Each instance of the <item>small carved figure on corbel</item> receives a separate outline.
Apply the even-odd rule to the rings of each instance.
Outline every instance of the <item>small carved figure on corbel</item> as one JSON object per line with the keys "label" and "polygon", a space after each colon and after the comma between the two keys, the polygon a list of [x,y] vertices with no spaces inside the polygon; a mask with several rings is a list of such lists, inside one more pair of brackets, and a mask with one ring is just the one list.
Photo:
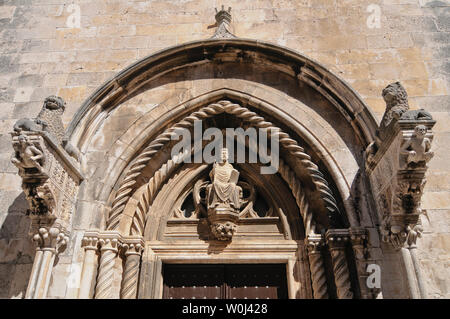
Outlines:
{"label": "small carved figure on corbel", "polygon": [[383,242],[392,244],[395,249],[399,249],[402,248],[405,242],[407,235],[408,234],[404,231],[403,227],[396,225],[390,225],[389,219],[384,219],[381,226],[382,240]]}
{"label": "small carved figure on corbel", "polygon": [[422,225],[418,224],[413,226],[409,225],[407,226],[406,231],[407,234],[406,238],[406,242],[409,247],[414,247],[416,246],[417,238],[423,237],[422,236],[423,229]]}
{"label": "small carved figure on corbel", "polygon": [[431,142],[429,138],[425,137],[427,132],[427,128],[423,125],[417,125],[414,130],[414,134],[409,140],[405,141],[401,148],[401,154],[407,156],[405,164],[406,167],[410,168],[425,167],[426,163],[434,156],[434,153],[430,151],[431,146]]}
{"label": "small carved figure on corbel", "polygon": [[37,147],[34,143],[30,142],[26,135],[20,135],[18,138],[19,143],[14,145],[15,151],[16,151],[11,160],[12,163],[19,168],[19,172],[22,174],[29,169],[37,169],[38,173],[42,173],[43,169],[42,167],[45,159],[45,156],[42,150]]}
{"label": "small carved figure on corbel", "polygon": [[44,121],[40,119],[34,119],[24,118],[19,120],[18,120],[13,127],[14,131],[20,134],[24,131],[31,132],[38,132],[45,131],[47,126],[48,126],[47,122]]}

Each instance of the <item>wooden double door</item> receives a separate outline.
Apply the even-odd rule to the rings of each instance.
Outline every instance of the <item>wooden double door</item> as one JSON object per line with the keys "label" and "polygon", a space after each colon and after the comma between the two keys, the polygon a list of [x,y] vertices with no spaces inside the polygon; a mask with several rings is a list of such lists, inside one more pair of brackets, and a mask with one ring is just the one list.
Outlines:
{"label": "wooden double door", "polygon": [[163,294],[163,298],[170,299],[285,299],[288,297],[286,275],[286,265],[280,264],[224,264],[220,265],[214,264],[192,264],[188,265],[172,264],[165,264],[163,267],[163,279],[164,285]]}

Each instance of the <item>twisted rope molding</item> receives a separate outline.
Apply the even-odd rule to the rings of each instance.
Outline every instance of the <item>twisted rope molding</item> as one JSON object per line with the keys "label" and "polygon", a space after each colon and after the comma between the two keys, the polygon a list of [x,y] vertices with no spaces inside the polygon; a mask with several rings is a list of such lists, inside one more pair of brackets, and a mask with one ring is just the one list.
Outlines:
{"label": "twisted rope molding", "polygon": [[135,183],[142,170],[157,152],[170,142],[172,138],[177,136],[176,129],[192,127],[195,121],[205,119],[224,112],[233,115],[242,120],[250,122],[254,126],[258,128],[267,128],[269,135],[277,135],[279,142],[293,157],[297,158],[308,173],[320,194],[326,208],[331,211],[339,211],[331,190],[323,175],[312,161],[309,155],[305,153],[303,148],[299,146],[297,142],[279,128],[268,122],[262,117],[246,108],[228,101],[219,101],[219,102],[211,104],[191,114],[162,133],[146,147],[142,153],[135,159],[120,186],[113,202],[112,207],[107,223],[107,229],[112,230],[117,229],[119,225],[122,212],[131,195]]}
{"label": "twisted rope molding", "polygon": [[306,194],[302,190],[300,182],[296,176],[294,171],[280,158],[279,165],[279,173],[289,186],[299,208],[301,216],[302,217],[305,230],[305,237],[315,232],[316,226],[311,212],[309,209],[309,204],[306,198]]}
{"label": "twisted rope molding", "polygon": [[146,214],[150,207],[155,197],[163,183],[165,182],[167,177],[172,173],[179,163],[183,162],[184,158],[190,154],[186,151],[185,153],[181,152],[170,159],[156,172],[147,184],[141,196],[133,217],[131,229],[131,235],[143,235],[146,221]]}

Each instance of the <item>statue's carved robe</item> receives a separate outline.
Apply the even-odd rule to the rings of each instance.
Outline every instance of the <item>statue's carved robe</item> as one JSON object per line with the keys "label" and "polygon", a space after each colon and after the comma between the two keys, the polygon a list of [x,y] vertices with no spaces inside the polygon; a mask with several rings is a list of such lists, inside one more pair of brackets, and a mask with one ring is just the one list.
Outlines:
{"label": "statue's carved robe", "polygon": [[224,204],[228,204],[237,209],[241,208],[240,207],[240,187],[236,185],[238,179],[239,173],[238,171],[234,169],[232,165],[228,163],[222,165],[215,163],[212,170],[210,174],[211,180],[213,181],[208,190],[208,208],[216,207],[217,205]]}

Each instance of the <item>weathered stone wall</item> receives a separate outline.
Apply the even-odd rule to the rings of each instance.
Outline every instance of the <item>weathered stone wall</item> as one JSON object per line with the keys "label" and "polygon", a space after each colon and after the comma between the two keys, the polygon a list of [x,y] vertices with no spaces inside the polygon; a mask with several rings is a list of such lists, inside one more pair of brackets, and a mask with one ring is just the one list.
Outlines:
{"label": "weathered stone wall", "polygon": [[[83,101],[101,84],[123,68],[141,58],[167,47],[210,37],[214,32],[214,8],[223,4],[232,7],[233,21],[233,33],[239,37],[265,40],[294,49],[322,63],[344,79],[359,93],[381,120],[385,105],[380,95],[383,88],[389,83],[400,80],[408,91],[411,108],[426,108],[437,121],[433,146],[436,155],[430,163],[423,205],[427,212],[423,219],[425,234],[419,241],[420,256],[427,280],[429,297],[450,297],[450,197],[448,191],[450,187],[449,145],[450,131],[448,126],[450,106],[448,92],[450,68],[449,59],[450,1],[410,0],[234,0],[224,1],[194,0],[163,0],[151,1],[111,0],[94,1],[82,0],[0,0],[0,147],[2,151],[0,155],[0,298],[20,297],[24,295],[34,253],[34,249],[27,237],[28,221],[24,213],[26,205],[16,168],[9,162],[12,152],[10,132],[16,119],[36,116],[48,95],[59,95],[68,102],[63,122],[67,125]],[[74,257],[61,255],[55,278],[66,278],[71,271]],[[48,295],[56,297],[72,297],[65,286],[52,286]],[[77,6],[68,7],[73,3],[80,7],[80,25],[76,27]],[[381,9],[379,25],[372,19],[377,13],[377,8]],[[79,238],[71,244],[79,247]]]}

